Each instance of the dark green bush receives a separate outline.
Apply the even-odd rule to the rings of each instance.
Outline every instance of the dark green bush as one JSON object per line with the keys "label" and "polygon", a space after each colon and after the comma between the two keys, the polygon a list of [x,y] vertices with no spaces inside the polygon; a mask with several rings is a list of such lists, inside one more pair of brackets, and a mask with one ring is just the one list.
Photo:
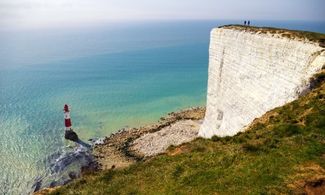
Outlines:
{"label": "dark green bush", "polygon": [[173,178],[176,179],[181,176],[181,175],[184,171],[184,169],[181,165],[177,165],[175,169],[172,173]]}
{"label": "dark green bush", "polygon": [[217,142],[217,141],[221,141],[222,138],[218,136],[214,135],[211,139],[212,141]]}
{"label": "dark green bush", "polygon": [[101,178],[103,180],[107,182],[111,180],[113,178],[114,172],[113,170],[110,170],[106,172]]}
{"label": "dark green bush", "polygon": [[251,152],[255,152],[261,150],[263,145],[261,144],[263,143],[253,140],[248,142],[243,144],[242,147],[245,151]]}
{"label": "dark green bush", "polygon": [[301,126],[297,124],[282,124],[274,128],[275,134],[280,136],[285,137],[287,136],[288,137],[298,134],[302,133],[303,130]]}

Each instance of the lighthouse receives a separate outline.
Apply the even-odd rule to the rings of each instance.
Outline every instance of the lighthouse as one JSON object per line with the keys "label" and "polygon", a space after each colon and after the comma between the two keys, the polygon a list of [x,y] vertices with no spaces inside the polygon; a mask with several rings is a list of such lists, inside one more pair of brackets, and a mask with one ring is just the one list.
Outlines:
{"label": "lighthouse", "polygon": [[64,106],[63,112],[64,110],[64,115],[65,131],[65,139],[72,140],[70,141],[78,142],[79,140],[78,136],[72,129],[72,122],[71,122],[69,106],[66,103]]}
{"label": "lighthouse", "polygon": [[69,108],[67,104],[65,104],[64,107],[64,111],[65,127],[66,132],[67,130],[71,130],[72,122],[71,124],[70,112]]}

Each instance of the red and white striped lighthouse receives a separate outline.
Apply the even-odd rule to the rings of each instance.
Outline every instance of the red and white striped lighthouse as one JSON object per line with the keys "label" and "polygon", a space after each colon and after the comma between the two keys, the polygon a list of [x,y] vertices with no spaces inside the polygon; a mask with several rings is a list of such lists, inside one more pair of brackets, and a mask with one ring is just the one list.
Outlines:
{"label": "red and white striped lighthouse", "polygon": [[70,113],[69,108],[67,104],[64,105],[64,110],[65,126],[65,130],[71,130],[72,122],[71,124]]}

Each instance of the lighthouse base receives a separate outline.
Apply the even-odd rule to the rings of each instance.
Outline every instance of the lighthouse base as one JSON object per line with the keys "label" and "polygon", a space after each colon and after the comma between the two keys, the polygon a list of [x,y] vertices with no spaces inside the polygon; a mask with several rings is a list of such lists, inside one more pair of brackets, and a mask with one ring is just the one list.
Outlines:
{"label": "lighthouse base", "polygon": [[70,130],[66,130],[65,133],[65,139],[75,142],[78,142],[79,139],[77,134],[71,129]]}

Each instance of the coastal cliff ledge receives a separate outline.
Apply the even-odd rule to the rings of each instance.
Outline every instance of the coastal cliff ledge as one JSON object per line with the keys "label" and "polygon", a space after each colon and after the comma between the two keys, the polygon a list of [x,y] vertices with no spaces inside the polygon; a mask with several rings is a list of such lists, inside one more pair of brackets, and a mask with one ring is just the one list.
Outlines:
{"label": "coastal cliff ledge", "polygon": [[267,34],[279,37],[293,39],[303,41],[308,41],[319,44],[319,46],[325,48],[325,34],[313,32],[305,31],[293,30],[280,28],[268,27],[245,26],[243,26],[245,25],[224,25],[217,28],[229,29],[248,32],[252,33],[261,34]]}

